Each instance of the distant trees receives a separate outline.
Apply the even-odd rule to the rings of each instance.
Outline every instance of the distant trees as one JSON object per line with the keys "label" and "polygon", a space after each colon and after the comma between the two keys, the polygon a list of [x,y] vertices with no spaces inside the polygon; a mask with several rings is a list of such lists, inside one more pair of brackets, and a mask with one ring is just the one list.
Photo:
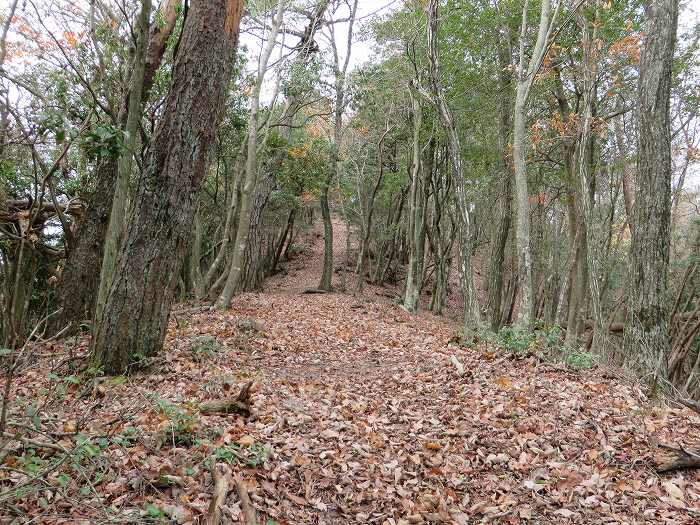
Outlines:
{"label": "distant trees", "polygon": [[[674,62],[669,15],[660,24],[658,12],[673,12],[667,3],[647,2],[643,16],[631,6],[592,0],[583,2],[523,2],[516,6],[501,1],[489,6],[451,2],[428,2],[426,9],[411,3],[373,28],[385,52],[383,61],[352,77],[363,87],[370,77],[374,89],[360,88],[352,102],[356,112],[351,123],[376,141],[385,125],[381,111],[365,111],[400,81],[409,89],[401,102],[405,117],[385,147],[399,150],[397,166],[371,161],[354,170],[351,163],[340,179],[368,178],[371,172],[399,182],[380,185],[378,202],[407,203],[375,212],[376,230],[369,251],[403,284],[402,303],[409,312],[421,309],[420,297],[430,293],[429,308],[441,305],[444,270],[465,259],[473,266],[475,304],[463,294],[465,312],[489,312],[490,326],[514,325],[525,332],[558,325],[563,327],[568,351],[594,352],[601,359],[629,362],[638,372],[656,370],[661,362],[672,365],[672,381],[698,385],[699,355],[695,264],[682,263],[680,275],[669,263],[668,246],[675,246],[676,253],[694,253],[690,240],[673,237],[669,224],[672,180],[682,181],[697,140],[696,125],[698,106],[686,81],[673,85],[673,71],[685,79],[691,69],[697,73],[697,40],[689,39]],[[453,242],[465,242],[458,230],[467,211],[471,222],[467,254],[460,256]],[[392,224],[398,240],[388,265],[384,225]],[[663,307],[665,282],[674,289],[675,305]],[[365,226],[350,206],[347,212],[362,232]],[[476,330],[477,320],[466,315],[465,329]],[[684,236],[692,226],[674,215],[684,225],[677,233]],[[654,70],[649,74],[648,54],[654,53]],[[630,316],[646,319],[643,330]],[[636,228],[638,220],[654,226]],[[672,324],[665,338],[663,322]],[[632,262],[632,275],[627,274],[627,261]],[[407,218],[395,220],[397,210]],[[650,85],[649,76],[662,80]]]}

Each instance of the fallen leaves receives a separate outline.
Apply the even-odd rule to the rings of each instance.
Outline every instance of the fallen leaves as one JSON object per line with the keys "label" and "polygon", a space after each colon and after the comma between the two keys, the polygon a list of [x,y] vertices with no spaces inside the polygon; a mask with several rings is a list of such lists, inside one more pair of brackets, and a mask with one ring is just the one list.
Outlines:
{"label": "fallen leaves", "polygon": [[[38,392],[56,391],[43,368],[30,369],[17,380],[15,394],[41,403],[42,430],[57,432],[62,447],[73,449],[79,435],[88,440],[81,471],[59,470],[13,506],[27,513],[42,512],[46,523],[99,522],[99,509],[128,522],[163,519],[184,524],[204,521],[215,486],[210,471],[211,460],[225,464],[240,480],[261,523],[298,524],[311,523],[405,525],[409,524],[532,523],[697,523],[700,510],[700,476],[691,472],[660,479],[652,468],[658,452],[651,443],[686,442],[696,429],[697,417],[688,411],[650,407],[634,386],[602,378],[598,371],[574,373],[545,364],[535,357],[515,361],[494,347],[459,348],[450,343],[456,324],[430,315],[411,316],[387,301],[366,302],[356,309],[356,299],[338,294],[298,294],[318,276],[319,267],[310,266],[267,283],[275,292],[242,294],[228,312],[198,309],[181,314],[169,329],[166,352],[157,372],[119,381],[101,382],[86,399],[77,397],[83,389],[70,387],[62,400]],[[250,418],[236,411],[200,411],[205,402],[225,399],[252,383]],[[233,523],[245,516],[240,499],[232,489],[217,507]],[[19,471],[33,456],[19,444],[3,465]],[[0,493],[28,480],[10,470],[0,470]],[[56,451],[34,451],[36,458],[50,458]]]}

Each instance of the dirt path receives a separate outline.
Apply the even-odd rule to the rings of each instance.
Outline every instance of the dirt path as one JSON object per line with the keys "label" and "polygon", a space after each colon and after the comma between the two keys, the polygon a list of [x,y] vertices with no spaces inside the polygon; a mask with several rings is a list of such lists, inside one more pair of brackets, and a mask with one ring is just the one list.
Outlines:
{"label": "dirt path", "polygon": [[[428,314],[411,316],[369,287],[361,301],[345,294],[299,294],[304,288],[315,286],[321,269],[322,237],[316,237],[312,247],[283,273],[266,282],[265,293],[248,293],[235,298],[232,310],[175,314],[167,340],[165,357],[147,374],[101,384],[85,399],[78,388],[44,405],[56,420],[75,425],[87,436],[110,436],[96,460],[100,477],[82,499],[64,499],[43,510],[47,523],[96,523],[100,511],[123,523],[142,522],[153,509],[180,523],[200,523],[206,514],[213,489],[206,458],[228,463],[245,478],[261,524],[283,524],[532,523],[698,523],[700,508],[700,476],[694,473],[658,476],[653,472],[654,442],[694,444],[700,422],[686,410],[652,409],[633,386],[611,379],[601,368],[579,373],[483,344],[463,349],[450,343],[456,324]],[[225,397],[246,381],[255,380],[254,417],[200,415],[193,409],[199,402]],[[18,379],[16,395],[30,396],[51,384],[39,368]],[[242,512],[235,489],[230,494],[224,511],[230,522],[237,523]],[[344,225],[336,223],[336,248],[344,250]],[[243,320],[254,320],[258,330],[244,332]],[[176,475],[178,483],[161,485],[162,475]],[[460,376],[451,359],[457,358],[467,372]]]}
{"label": "dirt path", "polygon": [[[411,316],[368,290],[364,301],[340,294],[302,295],[297,293],[316,282],[321,269],[322,238],[317,243],[287,276],[269,282],[265,294],[247,294],[237,298],[231,312],[216,315],[215,325],[228,326],[232,318],[253,318],[263,323],[266,332],[250,342],[255,351],[248,357],[237,355],[238,373],[258,379],[260,387],[256,402],[260,418],[244,430],[257,441],[272,446],[273,454],[266,469],[253,474],[262,488],[259,501],[267,516],[281,523],[471,523],[475,522],[516,523],[691,523],[700,508],[700,478],[691,476],[659,479],[651,469],[652,439],[672,444],[671,423],[687,429],[687,411],[663,412],[646,408],[638,390],[602,377],[602,371],[572,372],[531,358],[517,359],[509,352],[484,347],[464,350],[448,343],[457,326],[430,315]],[[203,315],[192,321],[205,332],[212,325],[212,315]],[[344,248],[344,225],[336,223],[337,247]],[[450,358],[455,355],[468,371],[461,377]],[[210,333],[226,342],[226,329]]]}

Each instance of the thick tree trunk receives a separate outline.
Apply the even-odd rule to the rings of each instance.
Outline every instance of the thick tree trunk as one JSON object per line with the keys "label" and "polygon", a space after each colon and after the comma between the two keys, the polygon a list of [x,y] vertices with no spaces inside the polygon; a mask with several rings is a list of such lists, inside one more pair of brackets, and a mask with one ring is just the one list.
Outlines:
{"label": "thick tree trunk", "polygon": [[96,184],[84,216],[77,222],[76,241],[66,260],[56,295],[61,299],[62,309],[50,322],[50,332],[55,333],[70,325],[64,333],[69,336],[77,331],[83,321],[90,322],[93,317],[95,301],[97,295],[100,274],[99,269],[102,263],[104,241],[107,230],[115,180],[117,175],[117,160],[113,158],[103,158],[97,164],[95,171]]}
{"label": "thick tree trunk", "polygon": [[669,346],[667,288],[669,257],[672,165],[671,161],[670,98],[673,59],[678,17],[678,0],[647,0],[645,7],[647,27],[640,60],[638,128],[639,133],[636,195],[634,201],[634,216],[632,233],[629,307],[623,342],[627,365],[641,374],[651,374],[652,392],[658,386],[664,387],[668,377]]}
{"label": "thick tree trunk", "polygon": [[514,118],[514,129],[513,150],[515,174],[516,225],[515,232],[519,280],[521,291],[517,322],[519,326],[531,326],[533,322],[532,273],[532,268],[530,244],[530,210],[525,157],[526,111],[524,88],[519,85],[517,91]]}
{"label": "thick tree trunk", "polygon": [[[50,320],[50,331],[58,331],[70,324],[67,334],[74,333],[83,321],[93,319],[104,255],[104,249],[113,201],[118,170],[118,158],[106,158],[100,160],[95,169],[96,184],[85,215],[78,223],[74,245],[67,256],[57,295],[60,299],[62,306],[61,312]],[[152,25],[142,81],[144,87],[139,91],[143,100],[147,98],[165,50],[167,41],[173,30],[177,19],[177,13],[181,0],[167,0],[159,12],[156,23]],[[117,121],[120,127],[125,127],[129,102],[128,96],[122,103]]]}
{"label": "thick tree trunk", "polygon": [[594,153],[594,140],[592,126],[592,120],[595,116],[597,69],[598,56],[595,47],[597,40],[599,21],[599,13],[597,3],[593,20],[589,21],[584,13],[579,13],[579,22],[582,27],[582,40],[584,60],[583,89],[583,112],[576,155],[581,208],[578,213],[582,219],[581,225],[585,234],[585,260],[594,325],[592,340],[593,349],[602,352],[604,332],[601,298],[600,279],[598,259],[595,254],[595,237],[593,233],[594,180],[592,157]]}
{"label": "thick tree trunk", "polygon": [[206,174],[211,149],[215,141],[237,45],[243,0],[193,0],[190,5],[173,71],[172,88],[166,99],[162,117],[156,129],[149,156],[129,218],[114,279],[101,316],[95,320],[91,347],[94,363],[108,374],[124,373],[141,358],[155,355],[162,347],[169,318],[171,305],[190,235],[200,187]]}

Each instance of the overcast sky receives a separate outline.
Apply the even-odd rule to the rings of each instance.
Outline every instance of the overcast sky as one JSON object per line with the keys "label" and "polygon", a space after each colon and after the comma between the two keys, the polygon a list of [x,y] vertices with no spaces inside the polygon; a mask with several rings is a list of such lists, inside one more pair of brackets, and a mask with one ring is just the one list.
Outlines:
{"label": "overcast sky", "polygon": [[[361,30],[369,22],[387,14],[401,6],[403,0],[359,0],[355,24],[353,28],[353,35],[349,68],[348,73],[367,62],[371,58],[374,42],[367,40]],[[247,48],[248,62],[248,69],[252,74],[257,68],[257,62],[262,43],[258,37],[244,32],[241,36],[240,43]],[[343,62],[347,53],[347,41],[349,26],[349,22],[338,22],[333,25],[341,63]],[[327,37],[317,34],[316,41],[320,48],[320,52],[327,55],[327,61],[333,61]],[[263,98],[271,98],[272,82],[274,78],[274,72],[269,71],[266,78],[266,86],[263,90]],[[343,5],[332,15],[336,19],[343,19],[348,18],[350,12],[348,7]],[[288,34],[285,38],[285,46],[294,45],[298,42],[299,38]],[[279,56],[279,47],[270,59],[270,64],[274,63]],[[324,35],[329,35],[328,28],[322,30]],[[280,36],[277,41],[282,41]]]}

